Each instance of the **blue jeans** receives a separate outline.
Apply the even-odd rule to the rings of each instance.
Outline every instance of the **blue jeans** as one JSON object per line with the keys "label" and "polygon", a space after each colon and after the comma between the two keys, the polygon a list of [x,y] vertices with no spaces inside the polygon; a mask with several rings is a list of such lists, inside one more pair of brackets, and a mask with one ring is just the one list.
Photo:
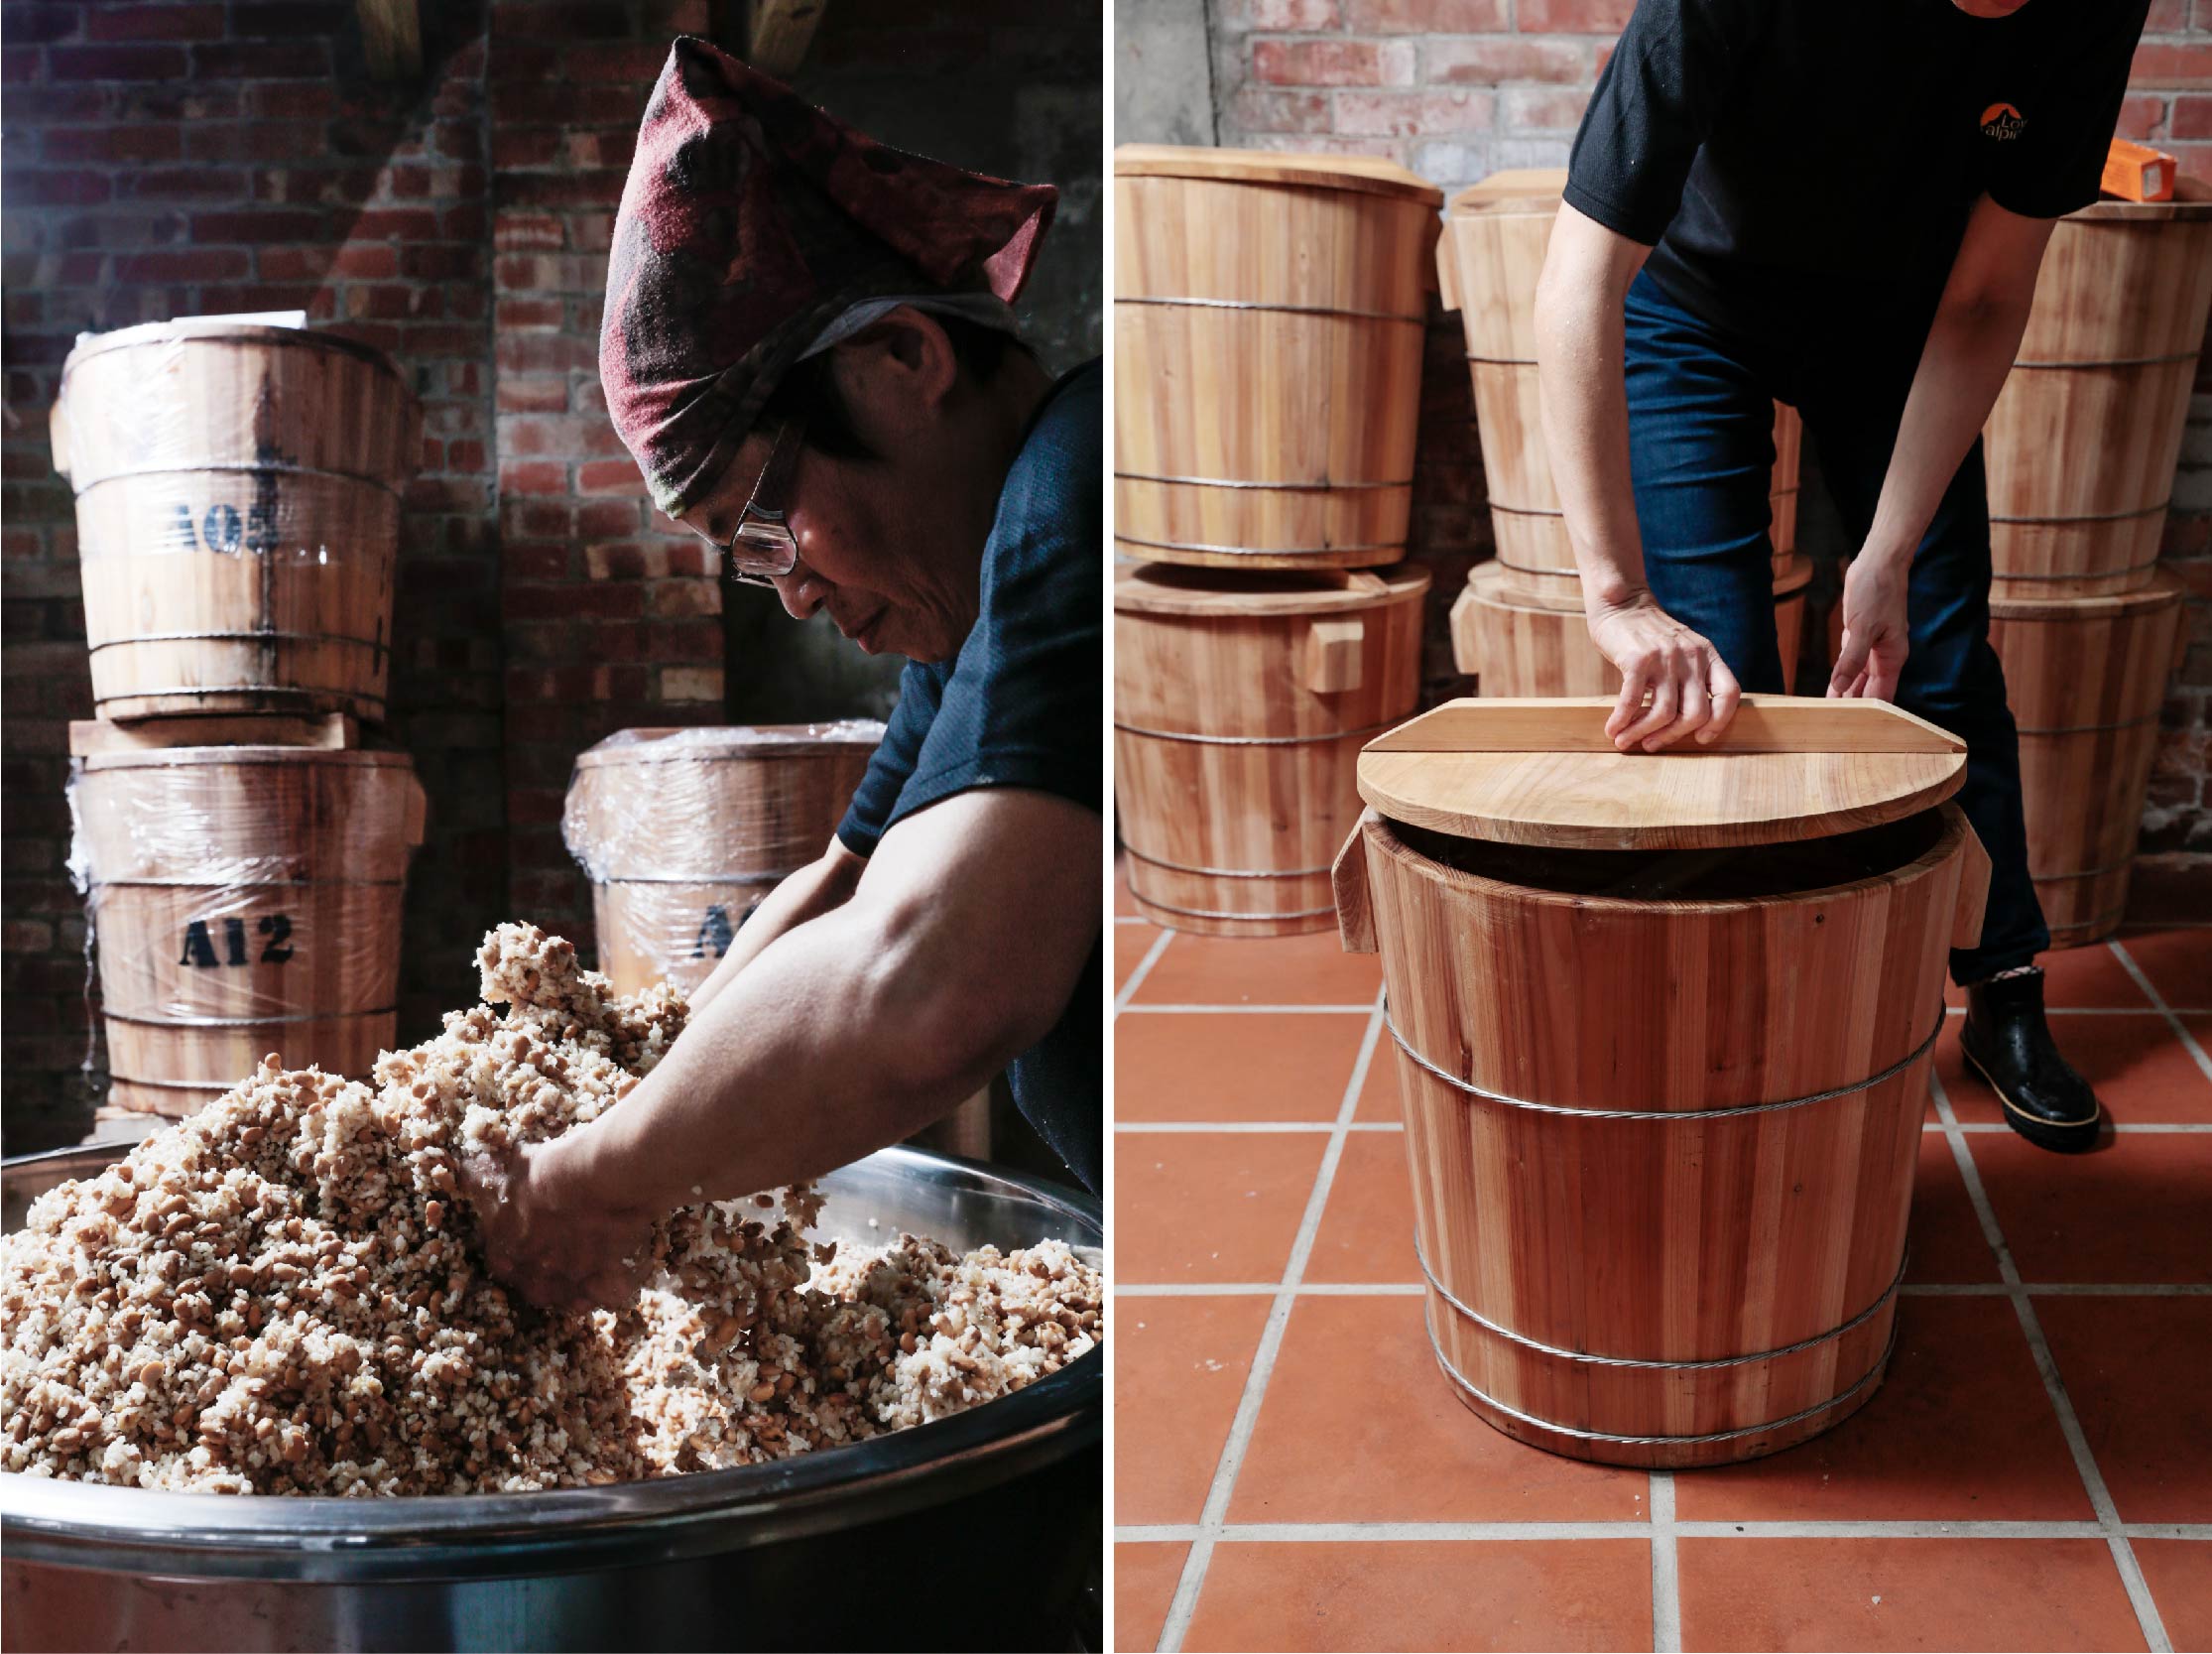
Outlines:
{"label": "blue jeans", "polygon": [[[1772,594],[1769,495],[1775,400],[1797,407],[1846,527],[1862,543],[1871,524],[1930,314],[1925,306],[1808,303],[1795,325],[1740,329],[1706,320],[1640,273],[1626,304],[1626,358],[1632,475],[1649,584],[1663,610],[1709,638],[1747,692],[1783,693]],[[1908,585],[1909,649],[1896,702],[1963,738],[1969,748],[1966,778],[1957,800],[1991,857],[1993,872],[1981,944],[1950,955],[1952,978],[1964,984],[2028,961],[2049,946],[2049,935],[2028,873],[2016,732],[1999,660],[1988,641],[1991,554],[1982,448],[1978,440],[1953,478],[1912,561]]]}

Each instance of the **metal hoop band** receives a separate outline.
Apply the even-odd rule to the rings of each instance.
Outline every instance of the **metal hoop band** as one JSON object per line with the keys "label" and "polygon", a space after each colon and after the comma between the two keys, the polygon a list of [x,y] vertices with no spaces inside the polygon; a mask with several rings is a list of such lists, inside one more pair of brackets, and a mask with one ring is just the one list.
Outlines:
{"label": "metal hoop band", "polygon": [[1504,358],[1481,355],[1470,351],[1466,353],[1465,359],[1471,363],[1484,365],[1538,366],[1538,362],[1531,358]]}
{"label": "metal hoop band", "polygon": [[1126,305],[1272,313],[1354,319],[1375,319],[1425,326],[1426,317],[1397,313],[1214,299],[1179,297],[1117,297],[1114,302],[1118,305]]}
{"label": "metal hoop band", "polygon": [[1439,1365],[1450,1380],[1482,1404],[1516,1420],[1552,1433],[1579,1440],[1633,1446],[1690,1445],[1728,1441],[1769,1434],[1830,1411],[1865,1388],[1882,1373],[1894,1349],[1897,1336],[1895,1326],[1879,1359],[1864,1375],[1826,1401],[1779,1419],[1729,1431],[1686,1435],[1626,1435],[1582,1430],[1520,1411],[1480,1390],[1459,1371],[1442,1352],[1424,1305],[1424,1330]]}
{"label": "metal hoop band", "polygon": [[1783,1100],[1709,1109],[1657,1110],[1624,1110],[1591,1108],[1535,1101],[1489,1090],[1444,1071],[1409,1044],[1391,1017],[1386,997],[1385,1024],[1401,1050],[1425,1071],[1469,1095],[1519,1108],[1549,1114],[1594,1119],[1668,1121],[1702,1121],[1788,1110],[1868,1090],[1905,1072],[1930,1052],[1945,1024],[1941,1006],[1930,1034],[1908,1055],[1864,1081]]}
{"label": "metal hoop band", "polygon": [[1117,530],[1114,538],[1126,544],[1159,549],[1202,553],[1212,555],[1320,558],[1336,554],[1404,551],[1403,543],[1317,547],[1268,548],[1179,542],[1145,539]]}
{"label": "metal hoop band", "polygon": [[2074,726],[2016,726],[2016,734],[2023,735],[2056,736],[2130,729],[2154,724],[2158,721],[2158,713],[2152,713],[2142,717],[2114,722]]}
{"label": "metal hoop band", "polygon": [[111,648],[181,641],[223,641],[247,643],[261,643],[271,641],[308,641],[333,643],[381,652],[387,647],[373,640],[316,632],[269,630],[265,631],[218,631],[148,633],[106,640],[88,645],[87,654]]}
{"label": "metal hoop band", "polygon": [[145,1027],[178,1027],[236,1028],[345,1021],[365,1017],[396,1014],[396,1005],[362,1010],[253,1017],[218,1017],[175,1016],[163,1018],[138,1017],[103,1009],[102,1015],[109,1020]]}
{"label": "metal hoop band", "polygon": [[232,880],[203,878],[192,879],[92,879],[90,886],[91,891],[113,888],[143,888],[219,889],[226,893],[247,890],[308,888],[398,888],[405,882],[399,879],[302,879]]}
{"label": "metal hoop band", "polygon": [[[2154,559],[2119,570],[2093,574],[2071,573],[2006,573],[1995,575],[1996,579],[2012,582],[2053,582],[2078,581],[2093,578],[2110,578],[2120,575],[2133,574],[2157,567],[2157,560]],[[2072,521],[2078,519],[1992,519],[1992,521]]]}
{"label": "metal hoop band", "polygon": [[2186,351],[2147,356],[2089,361],[2073,361],[2017,359],[2011,366],[2018,368],[2060,370],[2074,370],[2151,365],[2197,360],[2200,352]]}
{"label": "metal hoop band", "polygon": [[1151,865],[1184,873],[1213,877],[1252,879],[1276,879],[1330,875],[1333,869],[1329,866],[1271,870],[1229,869],[1191,866],[1149,855],[1124,842],[1123,851],[1133,858]]}
{"label": "metal hoop band", "polygon": [[1116,469],[1116,479],[1181,485],[1233,489],[1328,493],[1340,491],[1412,488],[1412,478],[1399,481],[1266,481],[1129,472]]}
{"label": "metal hoop band", "polygon": [[2072,882],[2098,877],[2129,868],[2135,858],[2131,855],[2121,861],[2087,869],[2042,875],[2032,878],[2031,882],[2038,884]]}
{"label": "metal hoop band", "polygon": [[1336,914],[1335,906],[1286,911],[1260,912],[1242,912],[1188,908],[1163,902],[1133,891],[1135,897],[1141,905],[1183,916],[1213,920],[1255,922],[1273,922]]}
{"label": "metal hoop band", "polygon": [[83,491],[87,493],[112,481],[137,477],[209,472],[255,474],[272,472],[286,475],[330,477],[375,487],[397,498],[403,498],[401,490],[386,480],[366,474],[286,462],[200,462],[189,465],[148,465],[114,471],[102,476]]}
{"label": "metal hoop band", "polygon": [[1992,524],[2058,525],[2080,523],[2117,522],[2146,517],[2165,512],[2170,507],[2170,497],[2152,506],[2134,510],[2099,514],[2085,514],[2061,516],[1990,516],[1987,520]]}
{"label": "metal hoop band", "polygon": [[1545,1355],[1598,1366],[1658,1370],[1709,1370],[1752,1364],[1794,1354],[1840,1337],[1869,1321],[1897,1296],[1904,1281],[1908,1255],[1890,1285],[1870,1307],[1838,1327],[1790,1344],[1751,1354],[1692,1361],[1650,1360],[1598,1355],[1549,1345],[1491,1321],[1460,1301],[1436,1279],[1426,1260],[1416,1228],[1414,1243],[1416,1257],[1428,1286],[1457,1313],[1491,1333],[1521,1346]]}
{"label": "metal hoop band", "polygon": [[639,884],[646,885],[692,885],[705,884],[746,886],[778,884],[799,869],[795,869],[749,874],[709,873],[694,875],[611,876],[594,882],[602,887]]}
{"label": "metal hoop band", "polygon": [[1129,724],[1116,720],[1114,726],[1117,731],[1157,739],[1205,745],[1244,746],[1283,746],[1320,743],[1371,736],[1396,726],[1399,720],[1324,734],[1264,737],[1207,735],[1197,733],[1165,731]]}

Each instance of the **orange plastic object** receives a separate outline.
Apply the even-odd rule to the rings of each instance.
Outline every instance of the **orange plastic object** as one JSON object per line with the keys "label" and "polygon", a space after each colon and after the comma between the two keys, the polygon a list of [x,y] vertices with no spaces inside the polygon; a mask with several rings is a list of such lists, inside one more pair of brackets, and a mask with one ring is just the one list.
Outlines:
{"label": "orange plastic object", "polygon": [[2143,202],[2171,200],[2178,167],[2174,156],[2117,137],[2111,142],[2100,186],[2105,194]]}

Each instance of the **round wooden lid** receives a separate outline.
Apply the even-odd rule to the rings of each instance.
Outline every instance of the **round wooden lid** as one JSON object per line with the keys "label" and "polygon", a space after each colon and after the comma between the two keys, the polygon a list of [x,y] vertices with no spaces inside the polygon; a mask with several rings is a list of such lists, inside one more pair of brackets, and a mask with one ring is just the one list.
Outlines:
{"label": "round wooden lid", "polygon": [[78,760],[87,773],[143,768],[171,768],[200,766],[273,765],[346,767],[394,767],[412,770],[414,758],[407,752],[267,745],[203,746],[141,749],[91,754]]}
{"label": "round wooden lid", "polygon": [[2201,221],[2212,217],[2212,187],[2184,175],[2176,180],[2173,198],[2167,201],[2140,202],[2123,199],[2101,199],[2068,215],[2069,219],[2097,222],[2141,223],[2146,224],[2167,221]]}
{"label": "round wooden lid", "polygon": [[1113,590],[1116,613],[1176,615],[1212,618],[1303,615],[1354,611],[1418,600],[1430,586],[1430,573],[1413,564],[1404,563],[1370,571],[1264,571],[1147,563],[1118,573]]}
{"label": "round wooden lid", "polygon": [[79,362],[111,350],[182,342],[328,351],[351,356],[405,381],[397,365],[386,352],[363,342],[320,329],[228,321],[211,318],[184,318],[139,324],[107,332],[81,334],[63,362],[63,379]]}
{"label": "round wooden lid", "polygon": [[1496,210],[1555,212],[1561,200],[1568,176],[1566,168],[1506,170],[1489,176],[1450,198],[1446,216],[1460,216],[1482,211]]}
{"label": "round wooden lid", "polygon": [[846,719],[802,724],[756,726],[700,726],[643,727],[617,731],[578,755],[575,763],[579,769],[670,762],[799,756],[858,748],[871,751],[881,743],[886,725],[874,719]]}
{"label": "round wooden lid", "polygon": [[1993,618],[2009,622],[2114,620],[2173,605],[2183,600],[2188,587],[2171,570],[2159,565],[2145,585],[2133,591],[2083,596],[2058,596],[2020,598],[1991,596],[1990,608]]}
{"label": "round wooden lid", "polygon": [[1746,696],[1728,732],[1714,748],[1687,743],[1657,754],[1618,752],[1603,731],[1612,699],[1461,700],[1446,703],[1378,737],[1364,748],[1356,766],[1359,792],[1382,816],[1416,827],[1496,842],[1587,849],[1670,849],[1785,842],[1832,835],[1914,815],[1953,795],[1963,783],[1967,752],[1960,739],[1884,701]]}
{"label": "round wooden lid", "polygon": [[1382,158],[1327,156],[1217,148],[1133,144],[1115,150],[1114,167],[1116,177],[1164,177],[1350,191],[1418,201],[1433,208],[1442,205],[1444,191],[1406,169]]}

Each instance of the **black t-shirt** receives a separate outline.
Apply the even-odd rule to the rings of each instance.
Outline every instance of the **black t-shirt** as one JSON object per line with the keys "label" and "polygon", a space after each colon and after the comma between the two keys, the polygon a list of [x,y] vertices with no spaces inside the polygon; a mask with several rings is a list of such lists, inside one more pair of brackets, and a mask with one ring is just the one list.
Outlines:
{"label": "black t-shirt", "polygon": [[2032,0],[2008,18],[1972,18],[1949,0],[1640,0],[1594,92],[1573,147],[1565,200],[1606,227],[1655,249],[1646,267],[1673,299],[1709,317],[1788,304],[1790,284],[1824,276],[1906,296],[1941,288],[1972,201],[1982,193],[2025,217],[2055,218],[2093,201],[2150,0]]}
{"label": "black t-shirt", "polygon": [[[848,848],[867,857],[892,826],[925,807],[972,788],[1005,787],[1044,791],[1103,815],[1102,370],[1096,359],[1058,379],[1034,417],[1005,482],[982,562],[979,618],[951,662],[908,664],[887,732],[837,832]],[[1098,1190],[1102,1155],[1102,943],[1094,945],[1075,992],[1046,1038],[1013,1062],[1008,1077],[1018,1106],[1087,1189]]]}

